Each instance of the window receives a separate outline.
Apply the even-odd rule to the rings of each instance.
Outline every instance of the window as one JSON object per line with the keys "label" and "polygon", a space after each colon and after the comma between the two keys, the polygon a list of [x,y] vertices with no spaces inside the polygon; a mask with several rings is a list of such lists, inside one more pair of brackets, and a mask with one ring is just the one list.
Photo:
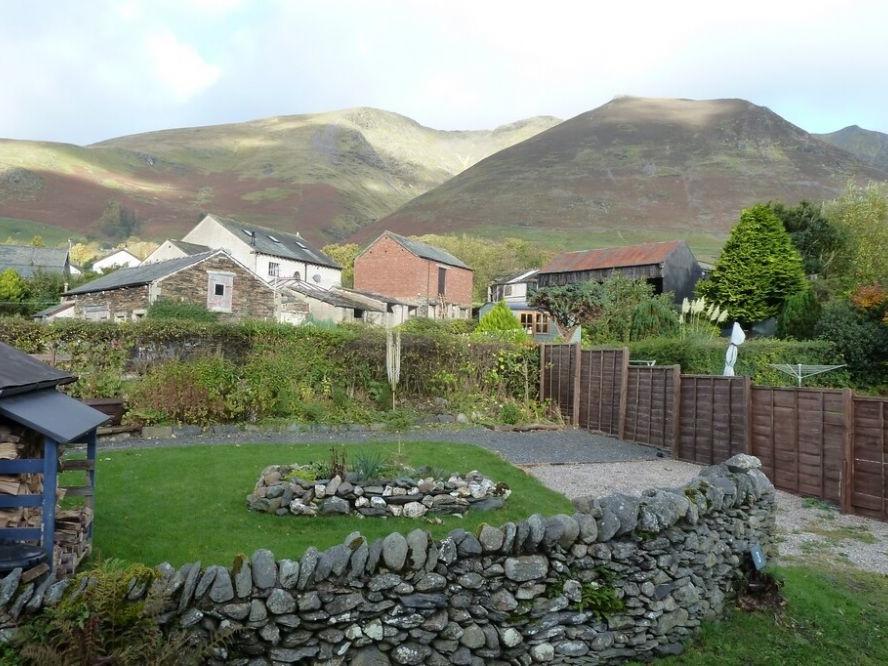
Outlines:
{"label": "window", "polygon": [[444,296],[446,291],[446,268],[442,267],[438,267],[438,285],[437,294],[440,296]]}
{"label": "window", "polygon": [[297,280],[301,280],[301,275],[299,271],[294,271],[293,277]]}
{"label": "window", "polygon": [[232,312],[233,284],[234,274],[225,272],[208,272],[207,309],[216,312]]}
{"label": "window", "polygon": [[268,235],[268,237],[272,242],[276,243],[280,243],[281,241],[275,237],[271,235]]}
{"label": "window", "polygon": [[276,262],[268,262],[268,275],[271,277],[278,277],[280,274],[280,264]]}
{"label": "window", "polygon": [[95,321],[110,320],[110,311],[108,305],[88,305],[83,307],[83,316],[86,320]]}
{"label": "window", "polygon": [[520,322],[523,329],[528,333],[532,333],[534,328],[534,314],[532,313],[524,312],[520,314]]}
{"label": "window", "polygon": [[542,313],[538,313],[537,318],[536,325],[534,331],[538,334],[547,334],[549,331],[549,315]]}
{"label": "window", "polygon": [[511,296],[513,292],[512,285],[505,285],[503,289],[503,293],[505,297]]}

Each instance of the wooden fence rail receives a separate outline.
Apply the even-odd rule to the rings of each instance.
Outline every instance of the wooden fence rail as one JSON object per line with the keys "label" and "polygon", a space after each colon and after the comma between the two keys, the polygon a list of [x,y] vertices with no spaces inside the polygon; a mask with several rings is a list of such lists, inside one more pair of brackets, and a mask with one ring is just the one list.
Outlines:
{"label": "wooden fence rail", "polygon": [[679,366],[631,366],[627,348],[582,349],[577,345],[542,345],[540,396],[559,409],[563,417],[574,426],[669,450],[674,458],[701,464],[716,464],[737,453],[749,453],[762,459],[763,470],[778,489],[839,503],[843,510],[888,521],[888,398],[855,396],[851,391],[813,388],[782,388],[753,386],[748,377],[682,375]]}

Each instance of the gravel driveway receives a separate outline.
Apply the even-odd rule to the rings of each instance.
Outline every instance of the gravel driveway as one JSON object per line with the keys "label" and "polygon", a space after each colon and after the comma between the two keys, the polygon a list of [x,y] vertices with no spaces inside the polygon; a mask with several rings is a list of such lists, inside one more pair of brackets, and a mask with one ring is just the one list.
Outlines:
{"label": "gravel driveway", "polygon": [[[841,514],[834,507],[821,501],[801,498],[778,490],[777,528],[781,561],[787,562],[816,559],[850,564],[869,571],[888,574],[888,523],[857,516]],[[695,477],[700,469],[698,465],[672,460],[650,460],[592,464],[558,465],[534,465],[524,466],[527,471],[549,487],[572,498],[584,495],[607,495],[615,492],[637,494],[648,488],[680,486]]]}
{"label": "gravel driveway", "polygon": [[[480,428],[427,428],[409,430],[400,435],[403,441],[432,441],[456,444],[473,444],[496,452],[515,465],[541,464],[594,463],[656,459],[661,453],[654,449],[581,430],[568,429],[557,431],[503,432]],[[333,432],[300,432],[246,431],[227,436],[200,435],[169,439],[127,439],[111,442],[100,442],[100,448],[107,451],[124,449],[203,445],[225,445],[235,443],[316,444],[320,443],[357,444],[378,441],[392,442],[397,438],[394,433],[382,431],[346,431]]]}

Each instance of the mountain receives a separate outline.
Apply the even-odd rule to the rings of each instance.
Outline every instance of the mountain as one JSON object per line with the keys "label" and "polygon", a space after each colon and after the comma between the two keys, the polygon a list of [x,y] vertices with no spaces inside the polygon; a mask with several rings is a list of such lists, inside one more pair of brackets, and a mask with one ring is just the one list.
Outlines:
{"label": "mountain", "polygon": [[548,245],[579,247],[685,237],[705,257],[713,254],[744,207],[759,201],[819,200],[836,195],[849,178],[888,180],[888,174],[858,160],[853,155],[820,141],[768,109],[740,99],[700,100],[621,97],[492,155],[354,235],[363,241],[386,229],[405,234],[467,232],[489,236],[524,236]]}
{"label": "mountain", "polygon": [[888,171],[888,134],[864,129],[856,125],[852,125],[831,133],[814,135],[835,146],[850,152],[864,162],[880,169]]}
{"label": "mountain", "polygon": [[178,235],[191,227],[204,211],[243,217],[246,221],[301,233],[316,241],[339,239],[446,180],[485,157],[559,123],[553,117],[535,117],[486,131],[444,131],[428,128],[402,115],[367,107],[316,114],[276,117],[235,124],[166,130],[116,138],[88,146],[29,141],[0,140],[0,243],[5,228],[20,230],[47,224],[81,234],[94,231],[108,201],[115,200],[135,213],[143,237],[159,238]]}

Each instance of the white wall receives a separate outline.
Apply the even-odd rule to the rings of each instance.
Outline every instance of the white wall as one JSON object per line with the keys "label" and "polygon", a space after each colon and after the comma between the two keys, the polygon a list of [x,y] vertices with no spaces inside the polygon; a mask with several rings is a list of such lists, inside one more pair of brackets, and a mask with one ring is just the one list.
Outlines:
{"label": "white wall", "polygon": [[161,262],[186,256],[184,252],[177,247],[171,242],[171,241],[166,240],[142,262],[144,264],[148,264]]}
{"label": "white wall", "polygon": [[[301,279],[326,288],[341,285],[341,270],[264,254],[257,254],[249,242],[249,238],[243,234],[239,236],[226,228],[208,215],[181,240],[204,245],[214,249],[224,249],[236,259],[266,281],[273,281],[275,277],[269,276],[269,262],[279,263],[279,278],[292,278],[298,270]],[[320,282],[315,282],[312,277],[316,274],[320,274]]]}
{"label": "white wall", "polygon": [[97,272],[105,272],[118,268],[139,266],[142,262],[128,252],[123,250],[119,250],[106,257],[93,262],[92,269]]}

